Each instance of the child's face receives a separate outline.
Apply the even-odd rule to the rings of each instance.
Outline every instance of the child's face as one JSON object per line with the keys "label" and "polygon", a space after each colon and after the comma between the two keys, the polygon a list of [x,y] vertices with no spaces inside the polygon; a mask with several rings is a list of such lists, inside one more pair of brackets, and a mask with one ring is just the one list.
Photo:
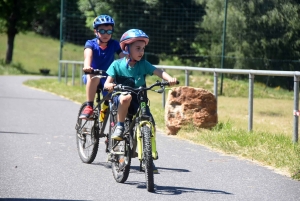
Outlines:
{"label": "child's face", "polygon": [[97,29],[95,30],[94,30],[96,35],[98,35],[98,36],[102,42],[106,42],[105,43],[109,41],[110,40],[112,35],[110,34],[105,33],[103,34],[99,33],[98,30],[105,30],[105,31],[109,30],[113,30],[113,27],[110,25],[99,25]]}
{"label": "child's face", "polygon": [[144,41],[136,41],[130,45],[130,54],[132,58],[133,59],[137,61],[140,61],[144,54],[145,46],[146,46]]}

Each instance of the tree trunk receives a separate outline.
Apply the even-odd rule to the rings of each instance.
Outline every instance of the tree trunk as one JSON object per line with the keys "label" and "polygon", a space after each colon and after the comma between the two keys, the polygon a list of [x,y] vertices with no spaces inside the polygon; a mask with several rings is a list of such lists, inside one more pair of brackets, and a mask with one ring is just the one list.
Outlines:
{"label": "tree trunk", "polygon": [[17,34],[14,33],[12,34],[7,35],[8,38],[7,45],[6,57],[5,62],[6,64],[10,64],[12,61],[13,54],[14,44],[15,35]]}
{"label": "tree trunk", "polygon": [[7,47],[5,63],[9,65],[12,61],[14,45],[14,41],[15,37],[18,32],[17,27],[17,23],[20,17],[20,5],[17,3],[19,3],[22,1],[14,0],[13,5],[13,10],[8,19],[7,38],[8,39],[7,43]]}

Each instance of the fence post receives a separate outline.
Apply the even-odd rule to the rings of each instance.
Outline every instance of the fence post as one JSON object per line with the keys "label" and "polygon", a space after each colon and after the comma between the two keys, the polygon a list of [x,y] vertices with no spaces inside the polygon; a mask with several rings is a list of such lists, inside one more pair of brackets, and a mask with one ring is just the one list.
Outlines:
{"label": "fence post", "polygon": [[185,70],[185,86],[189,86],[189,71],[187,70]]}
{"label": "fence post", "polygon": [[248,124],[248,131],[252,131],[253,125],[253,89],[254,79],[254,75],[250,73],[249,76],[249,103],[248,114],[249,112],[248,117],[249,115]]}
{"label": "fence post", "polygon": [[59,62],[58,76],[58,81],[61,82],[61,76],[62,68],[62,64],[63,63]]}
{"label": "fence post", "polygon": [[[162,107],[165,108],[165,89],[162,94]],[[166,70],[162,69],[160,70],[164,71]]]}
{"label": "fence post", "polygon": [[73,64],[72,69],[72,86],[76,85],[75,84],[75,72],[76,64]]}
{"label": "fence post", "polygon": [[83,66],[82,64],[80,70],[79,68],[80,72],[80,79],[79,77],[80,81],[80,86],[84,85],[83,84],[82,75],[83,77],[83,72],[82,68],[83,70]]}
{"label": "fence post", "polygon": [[300,76],[294,75],[294,132],[293,141],[294,143],[298,142],[298,128],[299,112],[299,77]]}
{"label": "fence post", "polygon": [[218,110],[218,73],[216,72],[214,72],[214,95],[216,99],[217,108]]}
{"label": "fence post", "polygon": [[65,66],[65,83],[67,86],[68,78],[68,63],[66,63]]}

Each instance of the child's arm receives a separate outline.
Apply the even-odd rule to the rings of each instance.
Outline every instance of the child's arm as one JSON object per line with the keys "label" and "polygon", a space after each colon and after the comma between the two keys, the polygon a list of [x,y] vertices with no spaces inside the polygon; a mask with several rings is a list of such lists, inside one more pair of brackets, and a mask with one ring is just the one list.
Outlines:
{"label": "child's arm", "polygon": [[94,69],[90,66],[92,62],[93,56],[92,49],[88,48],[87,47],[84,51],[84,64],[83,71],[86,72],[91,72],[91,70]]}
{"label": "child's arm", "polygon": [[116,85],[112,82],[115,80],[110,76],[108,76],[104,85],[104,89],[106,89],[110,91],[110,92],[113,91],[113,87]]}
{"label": "child's arm", "polygon": [[172,85],[175,85],[177,81],[177,79],[172,77],[167,73],[163,71],[160,69],[155,69],[153,72],[154,75],[156,75],[161,78],[169,82],[171,86]]}

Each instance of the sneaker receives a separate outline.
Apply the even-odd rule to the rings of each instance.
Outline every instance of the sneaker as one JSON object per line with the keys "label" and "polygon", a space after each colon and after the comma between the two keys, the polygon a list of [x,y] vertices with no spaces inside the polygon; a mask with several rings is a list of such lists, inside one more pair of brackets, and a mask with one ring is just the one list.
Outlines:
{"label": "sneaker", "polygon": [[111,137],[113,139],[118,141],[122,141],[123,139],[123,137],[124,127],[120,126],[117,126],[114,132]]}
{"label": "sneaker", "polygon": [[79,117],[81,119],[86,119],[90,118],[93,114],[93,108],[90,106],[86,106]]}

